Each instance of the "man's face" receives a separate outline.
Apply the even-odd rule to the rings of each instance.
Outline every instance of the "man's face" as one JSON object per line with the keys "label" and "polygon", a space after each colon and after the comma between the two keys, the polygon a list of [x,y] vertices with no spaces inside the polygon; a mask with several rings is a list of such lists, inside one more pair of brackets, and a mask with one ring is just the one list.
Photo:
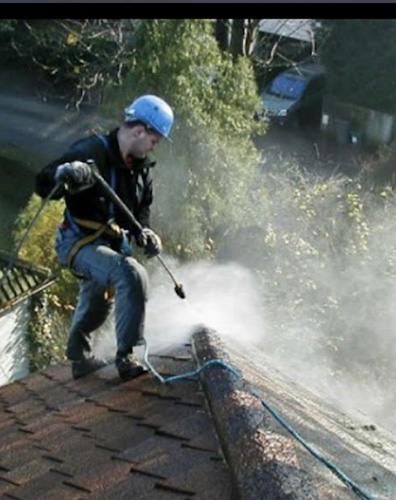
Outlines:
{"label": "man's face", "polygon": [[155,147],[161,139],[161,135],[156,132],[152,131],[147,131],[144,126],[136,127],[135,133],[132,136],[130,142],[129,154],[138,159],[142,159],[146,157],[148,153],[154,150]]}

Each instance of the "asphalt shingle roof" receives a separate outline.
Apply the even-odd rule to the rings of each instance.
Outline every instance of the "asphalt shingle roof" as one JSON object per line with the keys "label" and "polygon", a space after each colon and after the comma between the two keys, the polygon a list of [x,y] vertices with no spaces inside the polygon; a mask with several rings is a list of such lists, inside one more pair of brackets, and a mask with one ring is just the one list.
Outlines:
{"label": "asphalt shingle roof", "polygon": [[[329,406],[264,364],[260,367],[230,346],[225,349],[213,332],[203,329],[192,336],[194,361],[189,346],[182,346],[165,355],[151,356],[151,362],[163,377],[193,371],[196,361],[202,368],[207,361],[222,361],[201,372],[200,378],[162,384],[149,372],[127,383],[121,383],[113,365],[76,381],[72,379],[69,365],[58,365],[0,388],[0,498],[19,500],[206,500],[347,500],[357,498],[356,494],[320,460],[310,454],[260,402],[262,397],[281,414],[304,438],[342,470],[362,490],[370,492],[376,500],[394,499],[396,460],[394,437],[373,425],[367,430],[345,414]],[[241,371],[241,377],[225,368],[224,361]],[[252,395],[258,391],[264,396]]]}
{"label": "asphalt shingle roof", "polygon": [[[126,499],[175,500],[191,498],[205,500],[229,500],[232,495],[230,473],[221,453],[215,429],[198,381],[188,380],[172,385],[163,385],[149,373],[122,384],[113,365],[87,377],[75,381],[71,378],[69,365],[50,368],[0,388],[0,497],[18,500],[89,500]],[[162,376],[184,373],[194,368],[190,357],[174,355],[153,358]]]}

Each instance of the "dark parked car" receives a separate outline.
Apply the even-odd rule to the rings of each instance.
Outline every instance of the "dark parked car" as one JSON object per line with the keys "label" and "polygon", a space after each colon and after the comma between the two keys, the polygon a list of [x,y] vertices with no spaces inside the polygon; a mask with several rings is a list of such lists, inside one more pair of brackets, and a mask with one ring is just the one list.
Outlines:
{"label": "dark parked car", "polygon": [[317,62],[309,62],[283,72],[279,74],[270,82],[261,95],[263,107],[263,111],[261,119],[282,125],[289,123],[312,124],[319,124],[321,112],[321,107],[325,90],[326,82],[326,76],[324,66]]}

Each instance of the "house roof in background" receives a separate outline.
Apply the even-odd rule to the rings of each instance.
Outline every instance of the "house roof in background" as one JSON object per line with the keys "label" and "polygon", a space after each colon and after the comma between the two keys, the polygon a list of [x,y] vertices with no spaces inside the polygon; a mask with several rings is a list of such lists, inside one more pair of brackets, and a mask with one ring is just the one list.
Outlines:
{"label": "house roof in background", "polygon": [[56,279],[50,276],[49,271],[31,264],[18,258],[11,254],[0,250],[0,315],[13,306],[28,297],[37,293],[53,283]]}
{"label": "house roof in background", "polygon": [[282,37],[286,37],[307,42],[311,42],[315,21],[311,19],[262,19],[259,24],[259,31],[273,34]]}

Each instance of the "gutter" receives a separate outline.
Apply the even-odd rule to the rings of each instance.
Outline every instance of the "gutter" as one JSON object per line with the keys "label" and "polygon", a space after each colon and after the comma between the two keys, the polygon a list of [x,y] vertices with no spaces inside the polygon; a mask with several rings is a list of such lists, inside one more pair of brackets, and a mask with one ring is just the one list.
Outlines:
{"label": "gutter", "polygon": [[32,289],[27,291],[16,298],[8,302],[3,304],[0,310],[0,317],[4,316],[7,313],[17,305],[22,302],[31,297],[41,292],[56,282],[58,278],[56,277],[49,278],[43,283],[37,286]]}

